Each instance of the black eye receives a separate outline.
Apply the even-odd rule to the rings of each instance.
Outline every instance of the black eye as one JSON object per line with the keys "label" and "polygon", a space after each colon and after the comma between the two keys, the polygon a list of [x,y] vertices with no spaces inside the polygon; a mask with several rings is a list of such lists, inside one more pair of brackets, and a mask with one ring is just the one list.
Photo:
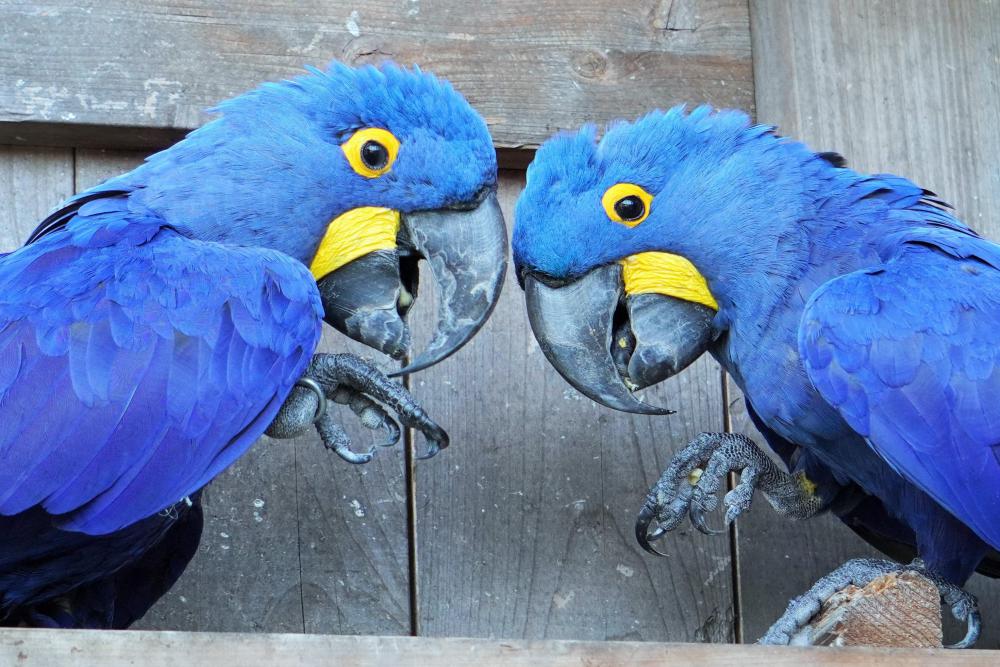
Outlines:
{"label": "black eye", "polygon": [[617,215],[624,221],[633,221],[641,218],[645,212],[645,205],[639,197],[631,195],[618,200],[614,205],[614,209]]}
{"label": "black eye", "polygon": [[382,169],[387,165],[389,157],[388,149],[380,143],[374,140],[368,140],[362,146],[360,152],[360,157],[365,166],[372,170],[376,171]]}

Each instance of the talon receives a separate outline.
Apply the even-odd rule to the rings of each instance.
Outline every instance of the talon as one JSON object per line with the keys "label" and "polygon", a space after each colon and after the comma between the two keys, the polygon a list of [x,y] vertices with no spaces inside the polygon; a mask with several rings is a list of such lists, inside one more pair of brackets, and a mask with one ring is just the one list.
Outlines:
{"label": "talon", "polygon": [[653,542],[659,540],[669,532],[664,528],[660,526],[656,526],[654,529],[647,534],[647,538],[649,542]]}
{"label": "talon", "polygon": [[437,455],[440,451],[448,446],[448,438],[445,433],[443,440],[440,440],[428,438],[428,446],[424,453],[415,457],[419,460],[427,460]]}
{"label": "talon", "polygon": [[424,415],[420,420],[422,423],[419,427],[428,443],[427,448],[424,453],[415,457],[419,460],[425,460],[430,459],[449,446],[449,436],[443,429]]}
{"label": "talon", "polygon": [[705,518],[705,509],[698,503],[692,503],[689,510],[689,514],[692,525],[700,532],[706,535],[716,535],[721,534],[726,531],[711,528],[707,524]]}
{"label": "talon", "polygon": [[345,461],[354,464],[365,464],[373,460],[376,447],[371,447],[367,453],[355,452],[346,446],[342,447],[334,447],[333,451]]}
{"label": "talon", "polygon": [[952,649],[961,649],[972,648],[978,640],[981,632],[981,617],[978,609],[972,609],[967,617],[967,632],[964,638],[953,644],[945,645],[945,648]]}
{"label": "talon", "polygon": [[354,452],[350,447],[351,441],[346,432],[327,415],[317,423],[317,430],[325,446],[334,452],[342,459],[353,464],[362,464],[370,462],[374,456],[375,447],[370,448],[369,452]]}
{"label": "talon", "polygon": [[309,377],[304,376],[295,382],[295,386],[300,386],[312,392],[316,395],[318,403],[317,408],[312,421],[316,423],[325,416],[328,406],[327,399],[321,387],[316,381]]}
{"label": "talon", "polygon": [[656,526],[651,533],[649,528],[655,517],[656,513],[652,497],[643,506],[638,515],[635,525],[635,533],[636,539],[642,549],[652,554],[659,556],[666,557],[667,555],[655,549],[651,544],[651,540],[658,539],[667,532],[658,526]]}
{"label": "talon", "polygon": [[392,447],[398,443],[401,437],[401,428],[395,421],[390,418],[386,417],[382,425],[388,434],[386,440],[385,440],[377,446],[384,448]]}
{"label": "talon", "polygon": [[416,460],[427,460],[432,458],[440,452],[441,448],[437,443],[431,443],[427,448],[424,453],[416,456]]}

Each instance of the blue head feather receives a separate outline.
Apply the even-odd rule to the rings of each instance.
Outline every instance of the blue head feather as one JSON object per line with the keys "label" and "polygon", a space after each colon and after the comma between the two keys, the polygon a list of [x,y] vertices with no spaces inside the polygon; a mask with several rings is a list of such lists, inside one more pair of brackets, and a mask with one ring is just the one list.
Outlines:
{"label": "blue head feather", "polygon": [[[717,297],[724,297],[726,279],[734,275],[764,275],[771,263],[794,264],[804,259],[774,253],[783,237],[800,233],[796,226],[807,206],[815,204],[815,183],[822,180],[834,190],[858,175],[836,167],[801,144],[777,136],[772,126],[754,125],[745,113],[700,106],[688,112],[684,107],[652,112],[633,123],[613,123],[598,143],[594,126],[547,140],[527,171],[527,185],[516,206],[513,251],[518,271],[531,270],[562,279],[573,279],[597,267],[639,252],[660,250],[688,257],[706,277]],[[638,184],[654,196],[648,218],[633,228],[609,220],[600,200],[608,187],[622,182]]]}
{"label": "blue head feather", "polygon": [[[311,257],[331,218],[358,206],[380,206],[405,212],[439,208],[454,202],[467,201],[481,188],[496,183],[496,154],[485,121],[451,85],[419,70],[389,65],[352,68],[335,62],[326,72],[312,68],[308,74],[280,83],[267,83],[250,92],[219,104],[213,111],[223,114],[174,146],[155,155],[136,170],[98,186],[99,190],[128,190],[132,201],[155,211],[176,229],[192,237],[238,244],[270,247],[305,261]],[[355,130],[366,127],[386,128],[400,140],[399,153],[391,171],[373,180],[360,176],[349,165],[340,146]]]}

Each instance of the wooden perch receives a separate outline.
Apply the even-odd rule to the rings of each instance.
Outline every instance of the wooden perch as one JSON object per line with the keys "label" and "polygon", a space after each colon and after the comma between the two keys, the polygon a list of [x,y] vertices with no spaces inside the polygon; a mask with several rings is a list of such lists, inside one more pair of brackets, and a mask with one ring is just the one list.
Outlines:
{"label": "wooden perch", "polygon": [[1000,662],[1000,651],[960,651],[934,649],[850,647],[846,648],[782,647],[747,645],[687,644],[545,640],[537,641],[415,637],[340,636],[296,634],[237,634],[174,632],[65,630],[0,628],[0,665],[23,667],[62,667],[66,665],[99,665],[103,667],[216,667],[224,664],[245,667],[300,667],[304,665],[336,665],[340,667],[452,667],[456,665],[485,665],[501,667],[652,667],[693,665],[699,667],[859,667],[863,666],[896,667],[929,664],[939,667],[996,667]]}
{"label": "wooden perch", "polygon": [[943,634],[939,593],[934,585],[918,573],[906,572],[899,574],[889,574],[875,580],[863,588],[850,586],[834,595],[823,607],[807,628],[803,629],[793,642],[821,646],[859,646],[933,648],[941,647]]}

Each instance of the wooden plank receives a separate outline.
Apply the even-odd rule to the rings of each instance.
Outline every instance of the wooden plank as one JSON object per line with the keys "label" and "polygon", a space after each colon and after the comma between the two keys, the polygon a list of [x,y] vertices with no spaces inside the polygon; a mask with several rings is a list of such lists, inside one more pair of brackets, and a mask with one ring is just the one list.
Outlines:
{"label": "wooden plank", "polygon": [[0,146],[0,252],[8,252],[20,246],[37,224],[53,206],[73,193],[73,155],[71,150]]}
{"label": "wooden plank", "polygon": [[[864,1],[790,3],[753,0],[751,9],[758,118],[779,125],[782,133],[805,141],[816,149],[843,152],[850,165],[862,171],[886,171],[901,174],[934,191],[955,206],[960,217],[994,240],[1000,240],[1000,175],[996,157],[1000,152],[1000,129],[995,120],[1000,103],[1000,2]],[[765,506],[739,520],[742,622],[747,640],[755,640],[783,609],[787,601],[846,558],[872,552],[836,520],[826,517],[799,524],[779,519]],[[968,588],[979,596],[985,617],[982,648],[1000,647],[1000,626],[992,613],[1000,607],[1000,584],[976,575]],[[738,431],[750,428],[739,413],[734,418]]]}
{"label": "wooden plank", "polygon": [[[204,497],[206,524],[201,548],[180,581],[137,626],[148,629],[279,632],[294,631],[405,634],[410,630],[404,467],[401,448],[384,452],[369,466],[353,467],[326,450],[314,434],[286,442],[264,438],[207,488]],[[78,150],[76,163],[77,187],[82,190],[140,164],[143,153]],[[320,349],[367,354],[366,349],[329,330]],[[349,411],[337,408],[344,417],[343,424],[360,449],[372,438]]]}
{"label": "wooden plank", "polygon": [[[452,81],[487,118],[499,146],[535,145],[557,129],[641,114],[650,109],[693,100],[750,108],[753,102],[748,13],[745,0],[642,0],[625,4],[604,0],[579,0],[570,11],[559,0],[505,0],[471,6],[463,0],[382,2],[378,0],[273,0],[248,6],[240,0],[173,0],[88,2],[16,0],[0,4],[0,80],[8,82],[0,88],[0,142],[34,143],[101,139],[103,147],[164,145],[182,131],[204,123],[203,108],[263,81],[300,74],[303,62],[324,67],[332,58],[353,64],[391,59],[401,64],[416,63]],[[77,126],[68,134],[60,124]]]}
{"label": "wooden plank", "polygon": [[927,649],[822,648],[623,642],[550,641],[499,641],[451,638],[330,636],[291,634],[226,634],[166,632],[107,632],[27,629],[1,629],[0,634],[0,660],[4,664],[43,667],[70,664],[99,664],[105,667],[152,667],[237,665],[277,667],[308,665],[448,667],[455,665],[484,664],[512,667],[583,667],[587,665],[653,667],[673,665],[772,667],[797,667],[804,664],[819,667],[878,665],[882,667],[907,667],[916,664],[952,665],[966,667],[985,667],[998,664],[1000,652]]}
{"label": "wooden plank", "polygon": [[[722,412],[718,369],[707,359],[655,392],[649,399],[678,409],[678,415],[654,420],[603,409],[572,390],[546,362],[528,328],[521,290],[511,274],[493,318],[471,344],[446,362],[415,377],[414,393],[425,399],[428,410],[451,434],[453,445],[429,464],[419,461],[416,468],[419,619],[421,634],[494,637],[712,641],[732,641],[733,610],[729,546],[727,538],[707,539],[687,528],[663,543],[671,558],[657,560],[638,549],[633,534],[633,522],[647,490],[667,464],[672,452],[702,429],[720,429]],[[500,201],[510,223],[514,201],[523,185],[523,174],[506,172],[500,182]]]}
{"label": "wooden plank", "polygon": [[[391,449],[380,449],[372,462],[362,466],[348,464],[326,449],[317,437],[312,434],[296,439],[299,547],[306,633],[405,635],[411,632],[409,560],[409,541],[404,442]],[[356,450],[367,449],[377,436],[359,426],[357,418],[345,407],[332,406],[342,418],[340,422],[351,437]],[[374,357],[376,353],[328,328],[320,349],[327,352],[351,352],[366,358]],[[386,367],[398,368],[398,364],[387,362]]]}

